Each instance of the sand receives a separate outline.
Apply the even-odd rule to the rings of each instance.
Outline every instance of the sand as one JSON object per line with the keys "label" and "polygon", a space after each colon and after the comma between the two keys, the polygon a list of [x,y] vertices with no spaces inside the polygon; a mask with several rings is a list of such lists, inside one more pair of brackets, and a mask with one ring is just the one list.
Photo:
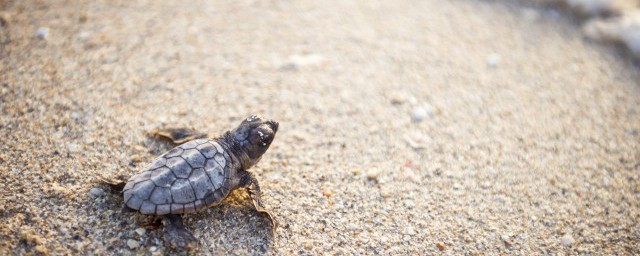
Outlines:
{"label": "sand", "polygon": [[153,217],[120,212],[121,197],[100,181],[104,178],[126,178],[143,168],[163,149],[146,134],[157,127],[190,127],[216,135],[237,125],[242,118],[255,113],[281,122],[277,138],[259,165],[253,169],[265,193],[265,203],[280,224],[273,239],[268,220],[254,211],[243,190],[232,194],[222,205],[186,217],[186,225],[200,241],[193,254],[343,255],[522,254],[640,254],[640,179],[640,70],[625,50],[584,39],[580,20],[559,6],[519,1],[300,1],[292,2],[235,1],[226,4],[209,1],[25,1],[1,1],[0,161],[0,254],[20,255],[33,253],[57,255],[114,254],[137,255],[186,253],[166,247]]}

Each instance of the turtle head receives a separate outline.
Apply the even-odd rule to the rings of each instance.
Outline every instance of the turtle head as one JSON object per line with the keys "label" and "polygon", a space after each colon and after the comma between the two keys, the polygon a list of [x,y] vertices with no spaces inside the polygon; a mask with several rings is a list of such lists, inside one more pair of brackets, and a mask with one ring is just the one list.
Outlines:
{"label": "turtle head", "polygon": [[239,145],[240,149],[247,155],[249,159],[245,159],[242,164],[244,168],[249,168],[258,162],[263,154],[267,151],[274,138],[278,128],[278,122],[268,120],[256,115],[252,115],[242,121],[242,122],[237,128],[232,131],[233,139],[236,145]]}

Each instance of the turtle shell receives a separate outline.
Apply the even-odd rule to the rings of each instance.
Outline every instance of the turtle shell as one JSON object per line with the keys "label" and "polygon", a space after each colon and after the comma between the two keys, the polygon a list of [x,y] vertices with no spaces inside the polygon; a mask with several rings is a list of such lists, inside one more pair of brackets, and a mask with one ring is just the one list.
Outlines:
{"label": "turtle shell", "polygon": [[128,207],[139,211],[144,214],[153,214],[157,215],[189,213],[206,208],[221,201],[229,192],[230,158],[221,145],[213,139],[199,139],[185,143],[174,148],[155,159],[152,163],[141,172],[130,178],[124,188],[124,201]]}

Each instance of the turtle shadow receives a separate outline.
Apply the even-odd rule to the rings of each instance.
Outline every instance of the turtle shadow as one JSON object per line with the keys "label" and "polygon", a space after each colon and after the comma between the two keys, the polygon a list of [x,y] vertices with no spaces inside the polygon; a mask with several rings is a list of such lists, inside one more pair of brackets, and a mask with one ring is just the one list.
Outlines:
{"label": "turtle shadow", "polygon": [[[198,212],[182,215],[187,229],[193,233],[198,240],[198,244],[189,252],[199,254],[211,253],[216,254],[228,254],[238,250],[249,252],[253,254],[263,254],[269,252],[271,247],[276,241],[275,233],[272,233],[271,223],[267,217],[256,211],[247,192],[243,189],[239,189],[232,192],[218,204]],[[145,215],[130,209],[124,205],[122,190],[124,183],[109,183],[102,181],[100,186],[106,192],[99,210],[108,210],[113,213],[109,219],[117,224],[117,229],[124,231],[130,236],[136,237],[135,231],[143,227],[147,234],[139,238],[142,242],[140,247],[162,246],[168,254],[183,254],[184,250],[173,248],[164,243],[164,228],[162,224],[162,216],[150,215]],[[127,246],[124,241],[120,244],[111,246],[126,251]],[[96,211],[97,216],[103,214]],[[87,200],[93,200],[90,196]]]}
{"label": "turtle shadow", "polygon": [[[158,247],[170,255],[205,254],[229,254],[234,252],[241,251],[254,255],[269,253],[277,238],[273,236],[269,219],[256,211],[251,204],[248,193],[242,189],[234,191],[219,204],[198,212],[183,215],[184,222],[187,229],[192,232],[198,241],[197,245],[189,251],[173,248],[164,242],[164,228],[162,224],[162,216],[147,215],[132,211],[123,211],[124,204],[121,191],[115,190],[113,185],[102,183],[101,187],[106,193],[102,196],[103,201],[99,207],[94,210],[96,215],[102,216],[106,212],[111,212],[109,219],[112,224],[103,225],[107,227],[115,223],[115,230],[125,234],[125,239],[119,239],[117,243],[108,246],[109,250],[120,251],[134,250],[141,251],[148,250],[152,247]],[[135,249],[128,248],[126,243],[129,238],[140,242],[140,247]],[[141,228],[146,231],[142,236],[135,233]]]}
{"label": "turtle shadow", "polygon": [[214,254],[218,254],[223,253],[228,254],[236,251],[244,251],[250,254],[263,254],[269,252],[271,248],[275,243],[277,238],[272,231],[271,223],[267,217],[256,211],[251,203],[251,199],[246,191],[241,188],[232,192],[219,204],[202,211],[185,215],[185,225],[189,227],[192,231],[200,233],[196,236],[200,241],[200,250]]}

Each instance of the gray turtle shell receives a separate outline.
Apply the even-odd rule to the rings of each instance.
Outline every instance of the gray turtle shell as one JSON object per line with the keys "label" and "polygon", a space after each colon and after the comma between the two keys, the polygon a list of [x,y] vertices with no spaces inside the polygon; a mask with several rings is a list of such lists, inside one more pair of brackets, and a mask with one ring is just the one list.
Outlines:
{"label": "gray turtle shell", "polygon": [[128,207],[139,211],[144,214],[153,214],[158,215],[191,213],[208,207],[221,201],[229,192],[229,180],[231,172],[231,160],[229,155],[219,143],[211,138],[194,140],[178,146],[158,157],[143,171],[130,178],[124,188],[124,201]]}

